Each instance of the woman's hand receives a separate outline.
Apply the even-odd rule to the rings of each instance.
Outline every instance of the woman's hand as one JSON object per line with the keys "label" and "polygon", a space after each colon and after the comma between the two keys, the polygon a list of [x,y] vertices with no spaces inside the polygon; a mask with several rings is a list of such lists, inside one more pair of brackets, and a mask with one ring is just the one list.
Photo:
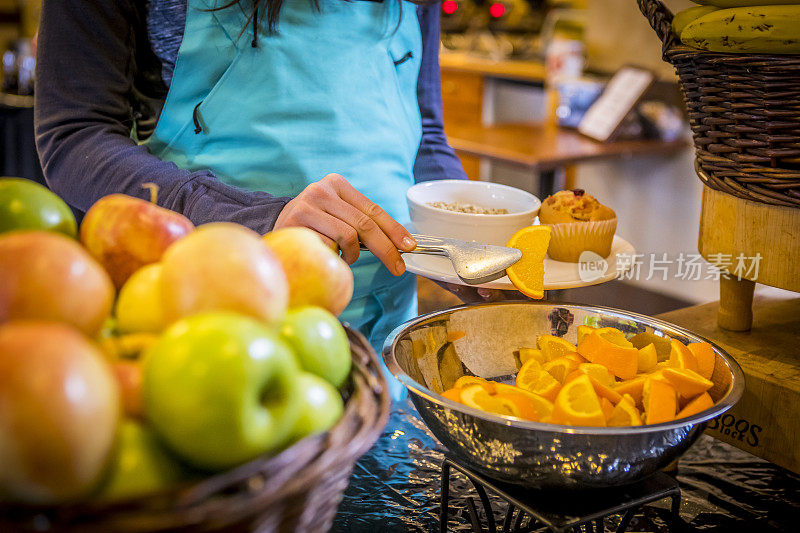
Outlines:
{"label": "woman's hand", "polygon": [[337,174],[329,174],[319,181],[311,184],[287,204],[278,216],[274,229],[295,226],[307,227],[316,231],[330,244],[336,243],[341,250],[343,259],[351,265],[358,258],[360,249],[359,240],[396,276],[405,273],[405,265],[398,250],[409,251],[415,249],[416,243],[407,230],[376,204],[359,192],[343,177]]}

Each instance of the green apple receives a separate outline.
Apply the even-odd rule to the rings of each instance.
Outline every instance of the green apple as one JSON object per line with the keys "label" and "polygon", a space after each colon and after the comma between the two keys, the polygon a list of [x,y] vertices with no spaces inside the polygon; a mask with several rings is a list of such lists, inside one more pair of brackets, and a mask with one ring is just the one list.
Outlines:
{"label": "green apple", "polygon": [[312,434],[320,433],[328,430],[339,420],[343,411],[343,402],[339,391],[325,380],[313,374],[302,371],[298,379],[302,390],[301,400],[302,404],[300,415],[295,424],[293,432],[294,438],[298,440]]}
{"label": "green apple", "polygon": [[336,387],[342,386],[349,373],[351,365],[351,356],[349,342],[346,332],[337,319],[330,312],[318,307],[307,306],[289,311],[280,326],[281,336],[293,349],[302,369],[323,378]]}
{"label": "green apple", "polygon": [[73,238],[77,238],[77,225],[73,213],[66,203],[55,194],[40,184],[30,180],[19,178],[5,178],[0,178],[0,233],[7,231],[24,229],[52,231],[59,232]]}
{"label": "green apple", "polygon": [[188,470],[181,464],[162,446],[154,432],[149,428],[136,421],[128,419],[122,422],[118,431],[116,449],[106,477],[95,498],[106,501],[138,497],[164,490],[190,477]]}
{"label": "green apple", "polygon": [[166,444],[180,457],[192,465],[206,470],[219,470],[228,468],[263,454],[277,451],[289,441],[301,404],[297,379],[299,372],[294,355],[272,328],[247,316],[225,312],[215,312],[195,315],[175,322],[144,355],[143,394],[145,415]]}
{"label": "green apple", "polygon": [[117,326],[120,332],[127,333],[147,332],[158,333],[166,327],[167,321],[164,311],[162,284],[162,276],[163,268],[161,263],[152,263],[141,268],[131,275],[120,290],[116,305]]}

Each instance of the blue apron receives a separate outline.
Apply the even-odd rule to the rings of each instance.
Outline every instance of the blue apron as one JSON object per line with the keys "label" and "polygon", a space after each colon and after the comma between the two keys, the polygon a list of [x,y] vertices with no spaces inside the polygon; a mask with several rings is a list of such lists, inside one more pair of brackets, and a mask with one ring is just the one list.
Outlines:
{"label": "blue apron", "polygon": [[[237,6],[215,11],[215,0],[188,0],[186,26],[169,91],[153,135],[145,143],[153,154],[189,170],[211,169],[222,182],[251,190],[265,191],[276,196],[296,196],[309,184],[332,172],[342,174],[351,184],[402,224],[409,220],[404,194],[413,181],[413,165],[421,138],[421,121],[416,92],[422,45],[415,5],[401,0],[369,1],[320,0],[318,11],[311,0],[285,0],[281,9],[277,31],[269,35],[261,23],[256,47],[251,46],[252,30],[247,24],[247,15]],[[416,315],[415,280],[411,274],[395,277],[371,254],[365,252],[353,266],[355,285],[354,298],[340,318],[363,332],[378,352],[391,329]],[[392,383],[396,397],[400,387]]]}

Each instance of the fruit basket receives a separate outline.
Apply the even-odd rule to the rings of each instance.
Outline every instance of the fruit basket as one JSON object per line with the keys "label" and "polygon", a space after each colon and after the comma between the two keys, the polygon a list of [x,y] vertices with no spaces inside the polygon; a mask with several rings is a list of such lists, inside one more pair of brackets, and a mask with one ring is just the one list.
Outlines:
{"label": "fruit basket", "polygon": [[388,418],[390,403],[387,387],[374,352],[362,335],[347,327],[351,347],[352,374],[344,390],[346,403],[344,413],[336,425],[327,433],[303,439],[274,457],[258,459],[190,485],[160,494],[108,504],[90,503],[44,507],[13,505],[0,505],[0,531],[148,532],[161,531],[213,531],[306,532],[327,531],[331,525],[354,463],[376,440]]}
{"label": "fruit basket", "polygon": [[464,306],[422,316],[402,325],[392,332],[384,345],[383,356],[389,370],[409,389],[409,395],[429,429],[461,462],[489,477],[530,487],[548,489],[581,489],[611,487],[636,482],[656,472],[681,456],[702,433],[706,422],[730,409],[744,393],[743,372],[733,358],[715,346],[709,345],[713,355],[710,373],[712,406],[688,416],[657,423],[616,427],[595,427],[550,423],[494,414],[450,399],[445,391],[464,376],[473,375],[502,384],[518,380],[519,363],[513,354],[527,346],[536,345],[539,334],[547,334],[575,344],[582,327],[615,328],[630,336],[643,334],[662,338],[667,337],[678,343],[703,343],[704,339],[686,330],[643,315],[603,307],[535,302],[505,302]]}
{"label": "fruit basket", "polygon": [[699,50],[683,45],[671,29],[673,15],[660,0],[637,0],[641,10],[662,41],[663,58],[675,67],[685,99],[696,150],[698,175],[707,186],[745,199],[780,206],[800,208],[800,105],[800,54],[777,54],[721,53]]}

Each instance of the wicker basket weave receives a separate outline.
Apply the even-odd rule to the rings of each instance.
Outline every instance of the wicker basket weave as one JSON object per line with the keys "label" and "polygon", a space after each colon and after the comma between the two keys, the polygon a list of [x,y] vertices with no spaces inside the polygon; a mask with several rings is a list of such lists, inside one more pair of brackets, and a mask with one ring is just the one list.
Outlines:
{"label": "wicker basket weave", "polygon": [[301,440],[275,457],[255,460],[229,471],[205,479],[199,483],[163,494],[112,504],[87,503],[47,508],[0,506],[0,531],[47,531],[92,533],[174,531],[193,531],[323,532],[329,530],[355,462],[376,440],[387,421],[391,402],[385,380],[374,352],[364,337],[348,328],[351,345],[353,368],[344,413],[337,425],[325,434]]}
{"label": "wicker basket weave", "polygon": [[675,66],[687,106],[701,178],[709,187],[746,199],[776,205],[800,208],[800,55],[771,55],[719,53],[702,51],[682,45],[671,29],[672,15],[660,0],[637,0],[641,10],[662,41],[663,59]]}

